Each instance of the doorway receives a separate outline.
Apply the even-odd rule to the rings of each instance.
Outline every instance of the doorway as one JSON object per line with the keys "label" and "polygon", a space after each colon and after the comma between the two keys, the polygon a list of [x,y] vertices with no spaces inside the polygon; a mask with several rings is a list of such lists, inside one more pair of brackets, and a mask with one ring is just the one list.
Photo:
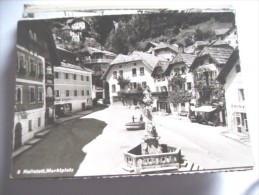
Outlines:
{"label": "doorway", "polygon": [[22,128],[21,123],[17,123],[15,127],[15,132],[14,137],[15,135],[14,140],[14,150],[15,150],[21,147],[22,143]]}

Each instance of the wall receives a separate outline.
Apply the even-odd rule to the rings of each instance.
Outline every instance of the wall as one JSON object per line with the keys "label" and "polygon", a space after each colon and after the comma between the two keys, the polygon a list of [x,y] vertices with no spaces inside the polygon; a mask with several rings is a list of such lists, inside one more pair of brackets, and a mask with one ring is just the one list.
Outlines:
{"label": "wall", "polygon": [[[117,92],[120,91],[120,87],[116,78],[113,78],[113,71],[117,71],[117,75],[119,75],[119,71],[122,70],[123,70],[123,76],[125,79],[129,78],[131,83],[135,82],[138,83],[146,82],[147,86],[149,86],[151,91],[153,92],[156,90],[155,87],[153,77],[151,77],[151,71],[142,61],[139,61],[135,62],[129,62],[121,64],[117,64],[112,67],[107,76],[106,79],[109,84],[110,96],[110,100],[112,104],[112,97],[118,95]],[[132,76],[132,69],[135,68],[136,68],[137,76]],[[144,75],[140,75],[140,67],[144,67]],[[115,85],[116,87],[116,92],[112,92],[112,85]],[[133,64],[136,63],[136,65]]]}

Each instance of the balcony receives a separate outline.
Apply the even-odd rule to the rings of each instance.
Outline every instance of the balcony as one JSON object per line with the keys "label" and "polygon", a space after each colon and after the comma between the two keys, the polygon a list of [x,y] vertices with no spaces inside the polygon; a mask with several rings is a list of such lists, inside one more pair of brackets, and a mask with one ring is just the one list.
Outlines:
{"label": "balcony", "polygon": [[112,62],[112,59],[85,59],[81,61],[85,64],[100,63],[108,63]]}

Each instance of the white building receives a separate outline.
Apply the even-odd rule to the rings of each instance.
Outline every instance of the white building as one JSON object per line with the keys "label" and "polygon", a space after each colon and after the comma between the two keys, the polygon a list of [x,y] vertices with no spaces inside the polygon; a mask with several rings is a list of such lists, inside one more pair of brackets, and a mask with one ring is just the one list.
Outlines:
{"label": "white building", "polygon": [[17,66],[16,88],[15,95],[15,110],[14,117],[13,142],[13,146],[14,150],[18,149],[22,145],[34,136],[35,133],[43,129],[45,125],[45,113],[46,103],[45,98],[46,94],[45,85],[45,59],[41,56],[34,53],[21,46],[17,46],[18,63]]}
{"label": "white building", "polygon": [[227,120],[229,131],[236,133],[243,133],[247,134],[248,132],[247,116],[246,111],[245,100],[243,80],[240,64],[239,55],[239,51],[237,48],[233,53],[229,59],[227,63],[220,73],[217,79],[224,85],[226,104],[227,116]]}
{"label": "white building", "polygon": [[170,45],[163,42],[160,42],[157,46],[152,49],[152,54],[156,56],[162,57],[168,60],[168,61],[172,61],[175,56],[177,55],[178,51],[178,46],[176,45]]}
{"label": "white building", "polygon": [[[138,104],[141,98],[142,91],[147,85],[153,93],[156,90],[153,77],[151,75],[154,68],[159,62],[160,58],[148,53],[134,51],[131,55],[118,55],[111,63],[111,64],[101,79],[105,79],[109,84],[109,92],[110,100],[111,104],[113,104],[120,101],[119,92],[124,92],[129,100],[130,104],[134,103],[134,105]],[[125,88],[121,88],[117,79],[122,76],[125,79],[129,79],[129,84]]]}
{"label": "white building", "polygon": [[62,62],[60,66],[54,67],[55,79],[54,78],[55,99],[55,103],[54,101],[55,107],[56,115],[61,116],[66,112],[73,112],[83,110],[92,107],[92,71],[88,69],[78,66],[71,64]]}
{"label": "white building", "polygon": [[[189,54],[179,53],[169,65],[165,72],[165,74],[167,77],[169,81],[168,88],[169,88],[169,92],[173,92],[177,93],[177,95],[183,94],[183,96],[187,95],[188,94],[192,96],[190,97],[195,97],[194,83],[193,79],[193,75],[189,70],[189,69],[197,55],[193,54]],[[188,113],[190,105],[190,102],[194,104],[195,104],[195,100],[193,99],[187,101],[186,102],[185,97],[181,97],[182,101],[178,102],[170,102],[170,106],[172,114],[173,113],[180,114],[185,114],[182,112]],[[178,80],[183,82],[177,82],[175,83],[171,82],[173,78],[179,78]],[[187,93],[181,93],[185,91]]]}

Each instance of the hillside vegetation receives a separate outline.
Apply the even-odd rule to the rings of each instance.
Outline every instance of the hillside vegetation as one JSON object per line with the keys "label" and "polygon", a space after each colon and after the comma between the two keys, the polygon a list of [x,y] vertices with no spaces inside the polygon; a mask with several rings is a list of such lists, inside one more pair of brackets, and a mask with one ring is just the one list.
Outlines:
{"label": "hillside vegetation", "polygon": [[130,53],[135,50],[143,50],[149,41],[158,42],[162,41],[171,44],[176,43],[185,46],[191,45],[193,41],[200,40],[205,40],[212,36],[215,29],[227,28],[235,25],[234,14],[230,12],[222,13],[185,13],[173,12],[175,13],[151,14],[127,15],[111,16],[100,16],[89,18],[85,18],[86,22],[90,24],[90,29],[83,29],[81,43],[72,43],[64,34],[60,29],[65,26],[65,21],[52,21],[51,26],[54,33],[62,38],[63,42],[59,43],[64,48],[75,51],[79,51],[88,46],[98,47],[119,54],[119,53],[126,54]]}

